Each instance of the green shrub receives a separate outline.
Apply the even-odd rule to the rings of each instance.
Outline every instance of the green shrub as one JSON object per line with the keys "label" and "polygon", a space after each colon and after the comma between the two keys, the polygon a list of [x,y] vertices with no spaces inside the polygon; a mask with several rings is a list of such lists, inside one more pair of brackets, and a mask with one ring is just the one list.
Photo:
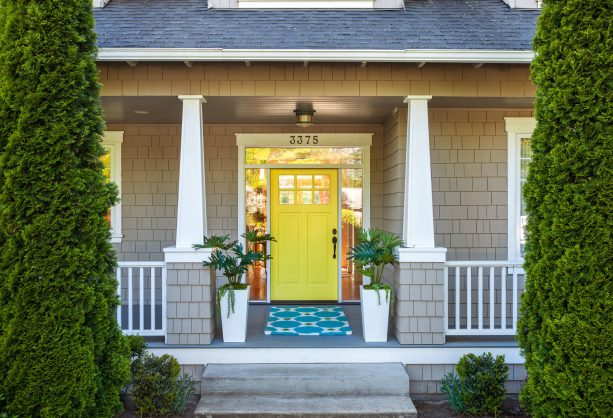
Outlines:
{"label": "green shrub", "polygon": [[138,359],[144,355],[146,351],[146,343],[144,337],[136,335],[128,335],[123,337],[126,341],[129,348],[131,354],[132,364]]}
{"label": "green shrub", "polygon": [[133,378],[132,399],[134,403],[136,411],[142,415],[168,415],[174,412],[174,407],[177,395],[176,391],[177,381],[180,372],[180,368],[179,364],[175,358],[169,355],[156,356],[146,352],[142,357],[138,358],[134,364],[133,369]]}
{"label": "green shrub", "polygon": [[465,410],[465,406],[463,400],[462,385],[460,380],[458,376],[452,373],[447,373],[441,381],[441,390],[446,396],[450,407],[454,413],[463,413]]}
{"label": "green shrub", "polygon": [[508,377],[508,367],[505,362],[504,356],[498,356],[494,359],[491,353],[485,353],[481,355],[467,354],[462,357],[456,367],[457,376],[453,374],[447,374],[442,380],[442,392],[446,394],[451,409],[457,413],[466,413],[472,415],[481,415],[492,414],[496,417],[502,410],[502,405],[506,393],[505,384]]}
{"label": "green shrub", "polygon": [[116,260],[105,215],[117,199],[116,186],[107,183],[103,173],[101,137],[104,127],[99,95],[98,70],[95,63],[96,46],[91,0],[0,0],[0,385],[6,397],[6,411],[21,417],[113,417],[121,406],[120,391],[129,377],[129,355],[116,320],[117,284],[114,273]]}
{"label": "green shrub", "polygon": [[182,414],[186,409],[190,399],[193,394],[195,393],[196,387],[191,375],[187,373],[183,373],[179,378],[176,383],[175,394],[175,400],[173,404],[173,413],[178,414]]}
{"label": "green shrub", "polygon": [[611,24],[613,17],[611,2],[600,0],[545,0],[534,41],[536,55],[531,68],[533,81],[537,88],[536,105],[537,126],[531,140],[532,160],[523,192],[528,216],[525,262],[526,290],[521,301],[521,314],[518,326],[518,339],[524,355],[528,379],[521,392],[521,399],[534,417],[593,416],[610,416],[613,409],[613,221],[613,112],[612,41]]}

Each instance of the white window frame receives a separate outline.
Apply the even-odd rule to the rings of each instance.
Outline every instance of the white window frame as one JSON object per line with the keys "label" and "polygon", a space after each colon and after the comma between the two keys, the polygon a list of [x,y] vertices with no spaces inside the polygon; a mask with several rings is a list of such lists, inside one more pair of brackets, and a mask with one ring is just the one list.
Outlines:
{"label": "white window frame", "polygon": [[370,9],[374,8],[374,0],[237,0],[238,8],[259,9],[366,9]]}
{"label": "white window frame", "polygon": [[524,261],[521,252],[520,240],[521,234],[520,213],[521,209],[521,200],[520,163],[521,139],[527,138],[531,138],[536,125],[536,120],[532,117],[505,117],[505,127],[508,136],[507,151],[508,205],[508,259],[514,261]]}
{"label": "white window frame", "polygon": [[102,144],[110,155],[110,180],[117,185],[120,200],[116,205],[110,208],[111,228],[111,243],[120,243],[123,237],[122,232],[121,199],[121,178],[122,168],[121,164],[122,160],[121,150],[123,141],[124,131],[104,131],[103,135]]}

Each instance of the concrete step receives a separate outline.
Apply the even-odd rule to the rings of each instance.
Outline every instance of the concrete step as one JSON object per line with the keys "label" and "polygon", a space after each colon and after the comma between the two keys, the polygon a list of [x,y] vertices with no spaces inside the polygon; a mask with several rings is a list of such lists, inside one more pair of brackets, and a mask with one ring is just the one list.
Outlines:
{"label": "concrete step", "polygon": [[209,364],[205,369],[201,384],[202,397],[216,396],[249,396],[292,397],[327,396],[333,397],[346,396],[409,396],[409,378],[401,363],[372,363],[360,364],[352,363],[350,364]]}
{"label": "concrete step", "polygon": [[199,417],[297,417],[305,417],[314,418],[319,417],[384,418],[417,417],[417,412],[413,403],[408,396],[369,396],[333,397],[329,396],[317,397],[271,397],[249,396],[208,396],[203,396],[195,411],[194,416]]}

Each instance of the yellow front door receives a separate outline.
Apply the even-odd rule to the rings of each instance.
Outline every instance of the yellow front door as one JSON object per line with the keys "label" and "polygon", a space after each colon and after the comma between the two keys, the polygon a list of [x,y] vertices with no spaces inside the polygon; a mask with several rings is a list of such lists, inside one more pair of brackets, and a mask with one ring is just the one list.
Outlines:
{"label": "yellow front door", "polygon": [[277,240],[271,246],[271,300],[338,300],[338,261],[339,253],[338,242],[332,243],[339,238],[338,226],[337,169],[271,169],[271,233]]}

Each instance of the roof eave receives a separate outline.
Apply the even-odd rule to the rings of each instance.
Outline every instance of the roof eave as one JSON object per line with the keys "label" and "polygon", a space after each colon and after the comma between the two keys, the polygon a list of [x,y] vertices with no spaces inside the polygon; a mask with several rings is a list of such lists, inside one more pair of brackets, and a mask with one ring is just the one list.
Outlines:
{"label": "roof eave", "polygon": [[534,56],[534,52],[530,50],[464,50],[460,49],[428,50],[424,49],[414,50],[358,50],[272,49],[234,49],[212,48],[99,48],[98,61],[273,61],[348,62],[414,62],[465,63],[492,63],[529,64]]}

